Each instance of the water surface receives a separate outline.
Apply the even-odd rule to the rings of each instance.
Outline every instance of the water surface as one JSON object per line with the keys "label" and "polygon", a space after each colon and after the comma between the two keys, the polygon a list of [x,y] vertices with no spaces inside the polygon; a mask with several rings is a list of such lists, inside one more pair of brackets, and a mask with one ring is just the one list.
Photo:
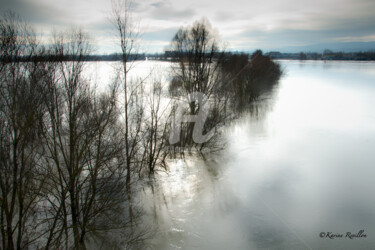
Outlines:
{"label": "water surface", "polygon": [[[258,107],[258,112],[249,113],[226,128],[227,148],[219,155],[205,161],[192,157],[185,160],[174,160],[169,173],[159,175],[159,185],[154,193],[146,192],[144,202],[147,213],[146,222],[158,226],[158,233],[148,243],[153,249],[372,249],[375,245],[375,199],[373,193],[375,189],[375,63],[347,62],[281,61],[285,74],[277,88]],[[345,237],[347,232],[356,233],[362,229],[367,238],[350,239]],[[343,234],[344,238],[319,238],[321,233]]]}

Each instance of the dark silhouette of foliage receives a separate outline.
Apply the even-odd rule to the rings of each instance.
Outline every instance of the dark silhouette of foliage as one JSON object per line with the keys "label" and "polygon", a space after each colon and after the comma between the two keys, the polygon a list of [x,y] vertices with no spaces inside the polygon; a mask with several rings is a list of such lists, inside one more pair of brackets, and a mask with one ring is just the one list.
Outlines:
{"label": "dark silhouette of foliage", "polygon": [[272,61],[270,57],[263,55],[262,50],[257,50],[251,55],[249,60],[249,55],[243,53],[241,54],[235,54],[227,55],[223,61],[221,66],[223,74],[223,86],[230,94],[232,101],[232,107],[239,111],[244,110],[254,101],[258,99],[263,94],[271,90],[278,81],[282,73],[279,65]]}

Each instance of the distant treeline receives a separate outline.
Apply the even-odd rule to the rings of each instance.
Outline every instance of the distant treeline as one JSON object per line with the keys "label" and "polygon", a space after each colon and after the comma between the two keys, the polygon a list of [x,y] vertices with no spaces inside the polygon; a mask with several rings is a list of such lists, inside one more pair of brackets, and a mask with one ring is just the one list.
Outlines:
{"label": "distant treeline", "polygon": [[[40,61],[48,61],[52,62],[61,61],[86,61],[84,62],[91,61],[123,61],[123,55],[119,53],[115,53],[108,55],[86,55],[79,57],[79,59],[77,55],[67,55],[59,56],[51,55],[21,56],[12,56],[0,55],[0,62],[17,62]],[[126,61],[146,60],[146,54],[131,54],[127,56]]]}
{"label": "distant treeline", "polygon": [[326,50],[322,53],[311,53],[313,52],[308,53],[304,52],[296,53],[283,53],[275,51],[266,53],[270,58],[275,59],[284,59],[305,60],[344,60],[367,61],[374,61],[375,59],[375,51],[363,52],[352,52],[348,53],[342,52],[334,52],[330,50]]}
{"label": "distant treeline", "polygon": [[[375,61],[375,51],[361,52],[352,52],[348,53],[344,52],[334,52],[330,50],[326,50],[322,53],[311,52],[289,53],[285,53],[274,51],[263,54],[266,56],[268,56],[272,59],[283,59],[306,60],[346,60],[369,61]],[[138,56],[139,60],[143,60],[147,59],[151,60],[174,61],[178,61],[178,59],[175,51],[166,51],[163,53],[143,54]],[[242,55],[246,54],[250,58],[251,53],[237,52],[224,52],[224,56],[227,57],[231,55]],[[212,57],[217,59],[222,56],[222,52],[217,52]],[[100,58],[102,56],[97,56]]]}
{"label": "distant treeline", "polygon": [[[334,52],[330,50],[326,50],[322,53],[311,52],[289,53],[284,53],[276,51],[272,51],[264,54],[272,59],[281,59],[304,60],[343,60],[366,61],[375,61],[375,51],[363,52],[352,52],[348,53],[342,52]],[[65,55],[64,58],[59,58],[50,55],[46,56],[40,55],[32,57],[28,56],[11,57],[1,56],[0,59],[1,62],[13,62],[20,61],[18,62],[37,61],[112,61],[123,61],[122,54],[117,53],[106,55],[87,55],[81,58],[75,58],[78,56],[72,55]],[[126,61],[147,60],[174,61],[178,61],[178,59],[175,51],[166,51],[163,53],[141,53],[128,55]],[[229,56],[233,54],[247,54],[242,52],[225,52],[224,55]],[[223,54],[222,52],[216,52],[216,55],[213,55],[213,59],[221,57]]]}

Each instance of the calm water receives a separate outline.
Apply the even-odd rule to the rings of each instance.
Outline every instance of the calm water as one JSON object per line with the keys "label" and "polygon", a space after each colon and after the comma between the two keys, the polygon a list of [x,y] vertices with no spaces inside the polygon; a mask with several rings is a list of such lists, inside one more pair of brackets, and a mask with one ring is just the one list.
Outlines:
{"label": "calm water", "polygon": [[[159,176],[159,186],[155,187],[154,194],[148,189],[143,194],[142,203],[146,211],[145,222],[157,228],[157,234],[147,243],[151,249],[375,249],[375,241],[375,63],[343,62],[315,62],[281,61],[285,74],[278,87],[258,107],[259,112],[246,115],[226,128],[226,149],[219,155],[205,162],[197,159],[178,160],[172,161],[170,172]],[[345,238],[346,232],[357,233],[361,229],[368,237],[353,239]],[[318,237],[322,233],[343,234],[343,238],[330,239]],[[146,68],[155,63],[149,62],[141,67]],[[156,63],[167,69],[168,63]]]}

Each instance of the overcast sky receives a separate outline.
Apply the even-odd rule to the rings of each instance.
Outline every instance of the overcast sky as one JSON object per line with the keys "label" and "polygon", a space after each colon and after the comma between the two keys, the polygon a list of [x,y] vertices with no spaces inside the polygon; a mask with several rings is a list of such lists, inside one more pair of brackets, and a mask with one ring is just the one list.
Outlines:
{"label": "overcast sky", "polygon": [[[205,0],[137,0],[134,5],[134,16],[141,27],[143,40],[141,46],[145,52],[162,52],[180,26],[188,25],[205,16],[217,30],[221,39],[226,45],[227,50],[240,50],[251,51],[258,48],[265,50],[269,50],[291,46],[302,46],[322,43],[363,42],[375,41],[375,0],[316,0],[312,1],[292,0],[229,0],[225,1]],[[113,39],[114,31],[109,20],[112,5],[110,0],[61,0],[57,1],[45,0],[0,0],[1,11],[10,9],[15,11],[34,26],[36,31],[47,40],[52,30],[60,30],[75,26],[79,26],[88,31],[93,39],[99,53],[110,53],[117,50]]]}

